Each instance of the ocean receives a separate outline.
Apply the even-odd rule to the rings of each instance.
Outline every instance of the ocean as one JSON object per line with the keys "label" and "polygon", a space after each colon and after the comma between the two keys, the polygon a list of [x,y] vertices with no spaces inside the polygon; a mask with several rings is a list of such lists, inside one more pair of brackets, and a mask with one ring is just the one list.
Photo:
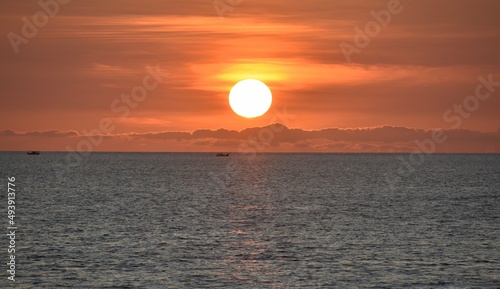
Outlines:
{"label": "ocean", "polygon": [[[256,155],[232,154],[228,157],[217,157],[212,153],[92,153],[68,164],[68,153],[45,153],[35,156],[20,152],[0,152],[3,194],[4,234],[0,241],[2,264],[0,288],[500,288],[500,154],[444,154],[422,155],[416,163],[414,155],[402,154],[260,154]],[[8,182],[10,177],[15,177],[15,254],[7,253],[9,245]],[[15,281],[9,280],[9,264],[11,255],[15,256]]]}

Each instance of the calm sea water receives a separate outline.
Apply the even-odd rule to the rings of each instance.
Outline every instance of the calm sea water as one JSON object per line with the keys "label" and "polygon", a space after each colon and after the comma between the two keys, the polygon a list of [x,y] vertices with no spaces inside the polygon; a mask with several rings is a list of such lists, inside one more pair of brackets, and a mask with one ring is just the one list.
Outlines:
{"label": "calm sea water", "polygon": [[[348,154],[261,154],[253,159],[233,153],[230,157],[216,157],[212,154],[95,153],[85,158],[80,166],[70,168],[64,176],[57,176],[58,164],[64,164],[65,153],[43,153],[38,156],[29,156],[24,153],[0,153],[4,207],[6,203],[7,176],[15,176],[18,190],[16,209],[16,283],[7,280],[7,235],[0,240],[3,267],[0,288],[500,288],[500,155],[427,155],[423,161],[390,187],[387,176],[397,171],[406,155]],[[3,229],[7,231],[7,214],[4,208]]]}

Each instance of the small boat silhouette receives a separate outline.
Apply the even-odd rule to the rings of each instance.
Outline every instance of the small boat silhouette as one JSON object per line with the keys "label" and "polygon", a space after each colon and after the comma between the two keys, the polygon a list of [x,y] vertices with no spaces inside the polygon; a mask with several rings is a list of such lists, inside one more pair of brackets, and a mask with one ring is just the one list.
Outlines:
{"label": "small boat silhouette", "polygon": [[219,157],[226,157],[230,155],[230,153],[217,153],[216,156]]}
{"label": "small boat silhouette", "polygon": [[38,155],[41,153],[37,151],[28,151],[27,154],[30,155]]}

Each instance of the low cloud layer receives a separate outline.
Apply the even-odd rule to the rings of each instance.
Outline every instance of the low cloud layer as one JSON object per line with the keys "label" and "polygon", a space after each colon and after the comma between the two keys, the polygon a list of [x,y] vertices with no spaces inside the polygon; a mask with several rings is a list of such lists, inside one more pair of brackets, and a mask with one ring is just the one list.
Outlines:
{"label": "low cloud layer", "polygon": [[76,137],[80,134],[74,131],[62,131],[54,130],[42,131],[20,132],[16,132],[12,130],[2,130],[4,131],[0,131],[0,136],[18,136],[33,137]]}
{"label": "low cloud layer", "polygon": [[202,151],[261,152],[413,152],[417,151],[430,152],[445,152],[454,153],[459,152],[500,153],[500,129],[494,132],[484,132],[458,129],[438,130],[428,130],[390,126],[350,129],[328,128],[317,130],[292,129],[280,124],[274,124],[267,126],[244,129],[240,131],[223,129],[213,130],[198,130],[191,132],[179,132],[167,131],[161,132],[117,134],[102,136],[85,136],[73,131],[61,131],[53,130],[47,131],[17,132],[6,130],[0,132],[0,137],[3,146],[15,144],[21,150],[27,149],[26,143],[29,143],[29,148],[33,148],[33,143],[38,144],[46,150],[67,150],[68,146],[74,148],[81,142],[90,140],[103,139],[100,143],[93,147],[93,151]]}

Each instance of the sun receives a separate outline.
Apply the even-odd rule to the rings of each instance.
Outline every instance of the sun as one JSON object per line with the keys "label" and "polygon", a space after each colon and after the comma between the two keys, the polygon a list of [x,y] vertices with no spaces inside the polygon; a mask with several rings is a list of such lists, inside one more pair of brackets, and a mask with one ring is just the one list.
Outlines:
{"label": "sun", "polygon": [[229,103],[233,111],[240,116],[248,118],[253,118],[261,116],[268,111],[272,103],[272,94],[270,89],[261,81],[253,79],[247,79],[241,81],[234,85],[229,94]]}

